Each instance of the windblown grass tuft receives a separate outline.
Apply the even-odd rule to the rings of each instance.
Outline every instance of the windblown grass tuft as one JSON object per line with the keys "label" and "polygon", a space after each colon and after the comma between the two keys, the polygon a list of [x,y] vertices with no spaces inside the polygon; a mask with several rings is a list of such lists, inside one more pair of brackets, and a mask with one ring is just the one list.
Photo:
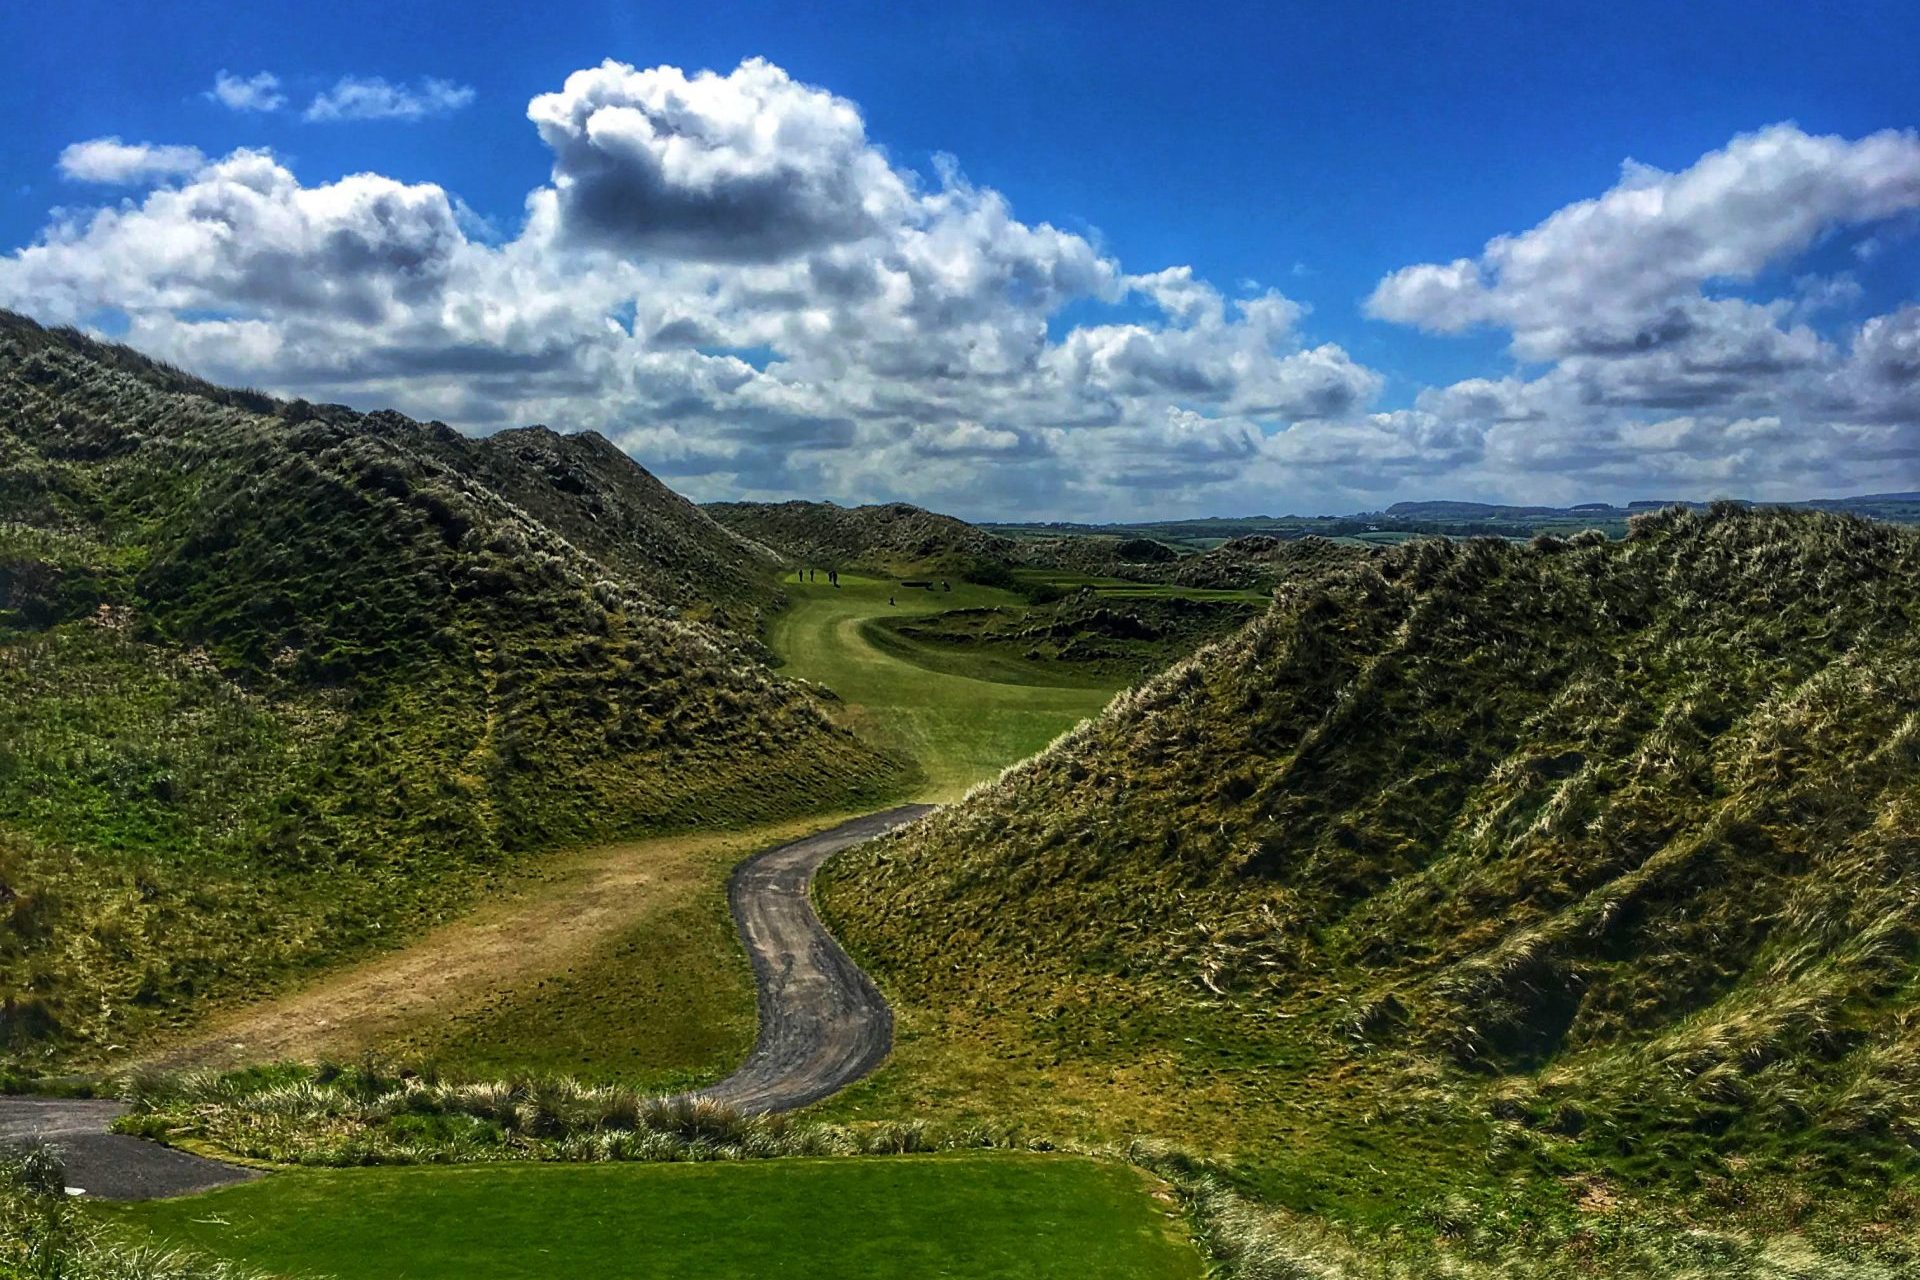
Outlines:
{"label": "windblown grass tuft", "polygon": [[650,1096],[616,1085],[591,1085],[560,1075],[470,1082],[364,1062],[355,1066],[287,1067],[231,1073],[143,1073],[122,1083],[132,1110],[117,1123],[122,1131],[170,1142],[204,1143],[241,1157],[285,1164],[327,1167],[534,1160],[566,1161],[723,1161],[798,1156],[899,1155],[959,1149],[1053,1149],[1015,1128],[973,1124],[941,1129],[918,1121],[833,1125],[777,1113],[747,1114],[701,1096]]}

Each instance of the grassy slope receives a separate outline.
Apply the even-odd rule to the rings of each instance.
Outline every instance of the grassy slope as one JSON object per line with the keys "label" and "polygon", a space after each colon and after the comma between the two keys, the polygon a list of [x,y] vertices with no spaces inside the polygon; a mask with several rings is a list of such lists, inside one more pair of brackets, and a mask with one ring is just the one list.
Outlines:
{"label": "grassy slope", "polygon": [[[711,1078],[738,1064],[754,1034],[754,991],[725,906],[724,877],[740,856],[822,826],[828,819],[805,819],[723,835],[672,836],[554,855],[500,877],[478,909],[401,946],[280,996],[234,1010],[155,1048],[150,1055],[171,1064],[235,1066],[275,1059],[353,1061],[366,1051],[435,1063],[443,1069],[479,1076],[561,1073],[667,1091]],[[935,723],[929,735],[892,739],[897,748],[947,753],[958,742],[978,755],[972,772],[986,777],[1066,726],[1074,711],[1048,716],[1026,737],[1019,730],[981,737],[971,712],[983,696],[1002,706],[1049,705],[1055,693],[989,685],[1085,685],[1088,711],[1134,668],[1115,674],[1104,664],[1028,661],[1021,642],[950,648],[906,643],[887,682],[894,693],[919,699],[914,714]],[[822,587],[818,603],[879,614],[856,634],[878,644],[890,635],[878,626],[915,610],[1002,598],[966,584],[956,593],[894,590],[902,606],[888,610],[876,584],[851,580],[839,593]],[[1121,610],[1187,619],[1185,602],[1163,599],[1166,589],[1128,584],[1101,591],[1096,604],[1071,597],[1056,607],[999,606],[986,616],[1052,622]],[[1198,642],[1190,627],[1173,626],[1150,646],[1160,666]],[[1209,597],[1200,614],[1212,626],[1214,607],[1252,608],[1248,599]],[[877,682],[870,673],[849,686],[870,695]],[[900,716],[873,713],[872,723],[895,724]]]}
{"label": "grassy slope", "polygon": [[743,856],[833,823],[826,815],[722,834],[675,835],[550,855],[499,878],[484,902],[455,921],[291,991],[223,1012],[151,1047],[148,1060],[172,1066],[235,1068],[267,1060],[354,1062],[369,1051],[385,1059],[427,1061],[464,1076],[514,1076],[555,1073],[667,1091],[720,1076],[743,1060],[755,1031],[755,994],[749,965],[737,942],[725,894],[726,877]]}
{"label": "grassy slope", "polygon": [[1009,603],[1008,593],[961,582],[950,593],[902,589],[890,581],[842,574],[840,588],[790,579],[784,584],[792,605],[770,625],[768,641],[784,663],[780,672],[826,685],[843,701],[843,719],[862,736],[917,764],[923,775],[920,798],[947,801],[1034,751],[1104,705],[1123,681],[1079,687],[1048,687],[927,669],[874,646],[861,625],[871,619],[934,613],[948,609]]}
{"label": "grassy slope", "polygon": [[1200,1276],[1199,1259],[1142,1191],[1140,1175],[1123,1166],[1066,1158],[963,1155],[708,1164],[480,1167],[291,1173],[224,1192],[108,1210],[127,1231],[226,1255],[272,1271],[384,1280],[389,1276],[485,1278],[535,1275],[736,1278],[990,1276],[1007,1280],[1187,1280]]}
{"label": "grassy slope", "polygon": [[1920,542],[1907,532],[1837,518],[1725,514],[1646,520],[1627,544],[1419,544],[1283,599],[1249,631],[1168,674],[968,804],[829,866],[821,894],[838,931],[900,1000],[903,1036],[894,1066],[836,1105],[843,1113],[902,1108],[1034,1117],[1065,1131],[1152,1131],[1237,1157],[1246,1184],[1278,1202],[1369,1229],[1498,1225],[1492,1249],[1591,1237],[1593,1203],[1682,1204],[1705,1220],[1783,1226],[1899,1214],[1920,1134],[1920,1040],[1913,1034],[1920,921],[1912,834],[1920,780],[1914,705],[1920,705]]}
{"label": "grassy slope", "polygon": [[[206,386],[126,352],[0,315],[0,836],[0,1053],[32,1062],[100,1048],[334,958],[374,947],[465,902],[516,853],[655,830],[745,824],[882,797],[899,787],[898,769],[831,725],[812,696],[760,669],[733,633],[681,619],[667,603],[687,584],[658,565],[600,563],[487,484],[500,452],[429,423],[275,403]],[[646,504],[651,478],[597,457],[597,479],[557,490],[552,503]],[[684,502],[659,513],[691,539],[720,538],[715,563],[731,562],[739,543]]]}
{"label": "grassy slope", "polygon": [[757,625],[765,608],[777,603],[767,586],[780,561],[769,549],[717,524],[702,510],[636,465],[623,451],[595,432],[561,435],[543,426],[500,431],[473,444],[479,465],[491,487],[595,559],[644,581],[652,597],[693,617],[710,618],[744,631]]}

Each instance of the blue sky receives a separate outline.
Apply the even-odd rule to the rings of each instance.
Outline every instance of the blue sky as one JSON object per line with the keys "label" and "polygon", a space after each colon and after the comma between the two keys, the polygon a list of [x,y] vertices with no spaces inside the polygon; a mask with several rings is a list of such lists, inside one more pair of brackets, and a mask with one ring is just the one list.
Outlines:
{"label": "blue sky", "polygon": [[[1785,496],[1920,485],[1903,382],[1920,288],[1908,149],[1897,144],[1920,121],[1920,5],[1216,5],[1197,16],[1168,5],[556,4],[483,14],[471,5],[16,5],[0,13],[17,87],[1,105],[0,300],[51,320],[78,321],[213,372],[366,407],[389,402],[479,431],[531,414],[604,431],[683,489],[705,498],[737,494],[908,498],[976,515],[1353,510],[1408,496],[1577,499],[1716,492]],[[663,240],[659,227],[622,230],[568,199],[565,125],[534,128],[527,105],[605,61],[730,75],[744,58],[856,111],[862,154],[912,245],[836,222],[813,238]],[[62,170],[66,148],[96,139],[193,150],[207,164],[252,147],[309,193],[360,173],[399,183],[407,210],[434,227],[438,191],[458,213],[444,291],[424,298],[416,270],[360,298],[361,280],[299,297],[153,263],[143,248],[170,233],[157,214],[134,228],[96,226],[91,212],[204,180],[188,162],[78,156]],[[1663,238],[1744,244],[1731,274],[1684,263],[1594,273],[1590,289],[1559,288],[1576,268],[1441,298],[1402,271],[1479,257],[1491,238],[1524,235],[1561,209],[1607,195],[1629,159],[1681,176],[1726,154],[1730,172],[1702,173],[1694,204],[1717,203],[1679,230],[1668,212],[1587,243],[1577,227],[1540,240],[1540,252],[1585,263],[1609,243],[1644,247]],[[943,188],[935,155],[951,155],[964,175],[969,252],[999,273],[992,315],[948,278],[899,310],[836,311],[771,286],[772,274],[827,255],[914,255],[901,288],[927,290],[962,215],[901,202],[886,167],[927,195]],[[1186,268],[1223,300],[1224,320],[1199,336],[1159,286],[1137,283],[1168,268]],[[658,315],[706,337],[605,346],[604,316]],[[209,93],[218,74],[274,77],[278,110],[234,110]],[[596,351],[559,372],[528,335],[580,324]],[[522,323],[458,328],[503,287],[519,307],[538,290],[552,295]],[[408,364],[423,345],[497,352],[498,367],[458,383],[446,359]],[[1761,226],[1743,190],[1817,206],[1808,226]],[[1013,247],[980,209],[981,192],[1018,221],[1013,241],[1043,223],[1077,243]],[[563,192],[537,256],[527,231],[528,194]],[[637,197],[635,218],[703,215],[663,208],[679,186]],[[1235,301],[1277,290],[1287,315],[1241,316]],[[339,116],[309,121],[311,103],[355,84]],[[957,356],[906,360],[973,327]],[[1014,385],[1012,365],[1039,361],[1048,386]],[[1795,136],[1746,147],[1739,140],[1790,121]],[[1636,341],[1632,366],[1614,359],[1617,325]],[[72,243],[37,259],[18,251],[64,238]],[[698,298],[726,298],[714,315],[693,316]],[[249,220],[244,234],[271,237],[273,220]]]}

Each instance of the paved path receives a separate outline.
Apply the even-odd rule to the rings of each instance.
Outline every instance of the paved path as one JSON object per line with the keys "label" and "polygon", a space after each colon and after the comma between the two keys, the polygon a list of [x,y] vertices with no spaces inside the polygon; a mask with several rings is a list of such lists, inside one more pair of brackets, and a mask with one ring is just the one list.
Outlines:
{"label": "paved path", "polygon": [[736,868],[729,885],[731,907],[756,973],[760,1027],[754,1049],[741,1070],[698,1094],[750,1112],[788,1110],[822,1099],[872,1071],[891,1050],[893,1015],[876,986],[830,935],[814,911],[808,892],[815,871],[829,856],[926,815],[934,806],[908,805],[858,818],[829,830],[758,854]]}
{"label": "paved path", "polygon": [[78,1100],[0,1096],[0,1143],[39,1139],[61,1150],[69,1187],[104,1199],[137,1200],[185,1194],[258,1177],[258,1172],[185,1153],[129,1136],[109,1133],[106,1126],[127,1108],[115,1100]]}

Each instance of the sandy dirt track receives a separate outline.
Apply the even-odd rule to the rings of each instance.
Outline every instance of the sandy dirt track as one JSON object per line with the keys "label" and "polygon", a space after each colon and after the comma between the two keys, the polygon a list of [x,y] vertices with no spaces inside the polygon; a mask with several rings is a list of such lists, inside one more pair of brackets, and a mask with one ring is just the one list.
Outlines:
{"label": "sandy dirt track", "polygon": [[704,892],[712,858],[746,858],[782,834],[799,836],[818,826],[819,819],[801,819],[753,831],[690,834],[592,848],[545,859],[549,878],[497,899],[400,947],[337,971],[304,988],[220,1013],[199,1027],[142,1055],[142,1061],[166,1068],[225,1068],[282,1060],[351,1059],[364,1052],[390,1052],[420,1028],[442,1025],[482,1007],[490,996],[526,987],[570,965],[647,921],[649,910]]}

